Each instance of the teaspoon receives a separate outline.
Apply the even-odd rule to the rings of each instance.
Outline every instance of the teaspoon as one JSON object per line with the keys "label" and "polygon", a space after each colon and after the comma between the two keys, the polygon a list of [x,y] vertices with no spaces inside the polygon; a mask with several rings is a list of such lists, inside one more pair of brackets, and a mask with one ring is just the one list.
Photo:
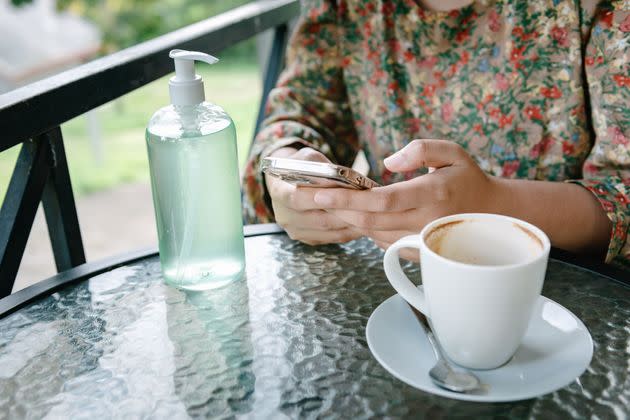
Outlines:
{"label": "teaspoon", "polygon": [[438,363],[429,370],[429,375],[435,384],[445,389],[455,392],[462,393],[471,391],[480,387],[480,380],[473,373],[459,370],[455,370],[442,354],[440,346],[436,339],[425,315],[409,304],[412,311],[425,331]]}

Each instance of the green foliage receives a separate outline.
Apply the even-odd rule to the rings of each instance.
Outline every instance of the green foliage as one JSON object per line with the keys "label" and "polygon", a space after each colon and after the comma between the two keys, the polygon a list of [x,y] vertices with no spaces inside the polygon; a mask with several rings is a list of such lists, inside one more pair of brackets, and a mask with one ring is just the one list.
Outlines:
{"label": "green foliage", "polygon": [[[59,10],[67,10],[88,19],[99,27],[103,36],[102,54],[107,54],[159,36],[244,4],[249,0],[57,0]],[[233,50],[232,54],[241,55],[254,54],[254,41],[248,41]],[[10,0],[14,5],[18,6],[32,2],[34,0]]]}
{"label": "green foliage", "polygon": [[[70,121],[62,126],[72,181],[75,194],[81,195],[111,187],[127,182],[148,179],[148,167],[144,137],[144,129],[152,113],[168,102],[167,76],[98,109],[98,119],[102,128],[103,146],[103,161],[98,163],[90,143],[86,120],[83,116]],[[244,0],[58,0],[58,7],[85,17],[98,25],[104,37],[103,55],[139,43],[246,3]],[[249,40],[220,53],[221,62],[213,66],[198,65],[197,70],[204,78],[208,100],[222,105],[234,120],[237,130],[240,165],[244,163],[252,136],[261,90],[254,41]],[[0,200],[4,197],[20,146],[17,146],[0,154]],[[29,3],[33,0],[10,0],[17,6]]]}

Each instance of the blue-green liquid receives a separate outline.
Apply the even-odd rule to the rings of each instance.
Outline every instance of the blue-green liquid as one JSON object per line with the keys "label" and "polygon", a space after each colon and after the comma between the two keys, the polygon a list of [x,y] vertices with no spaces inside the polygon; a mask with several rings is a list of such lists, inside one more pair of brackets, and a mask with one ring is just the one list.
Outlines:
{"label": "blue-green liquid", "polygon": [[227,115],[206,115],[202,112],[190,124],[192,128],[183,127],[183,132],[171,133],[170,118],[156,115],[157,124],[149,125],[146,135],[150,166],[153,196],[159,241],[160,258],[163,274],[166,282],[177,287],[190,290],[204,290],[219,287],[243,276],[245,265],[240,190],[234,125]]}

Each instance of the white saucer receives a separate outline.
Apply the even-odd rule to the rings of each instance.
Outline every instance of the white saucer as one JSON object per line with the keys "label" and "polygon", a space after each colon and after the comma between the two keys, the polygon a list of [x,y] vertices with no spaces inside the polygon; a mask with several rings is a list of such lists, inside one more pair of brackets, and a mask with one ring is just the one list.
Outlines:
{"label": "white saucer", "polygon": [[376,360],[395,377],[412,386],[427,392],[455,399],[483,402],[499,402],[514,401],[532,398],[554,391],[569,384],[583,373],[589,365],[593,354],[593,344],[590,334],[582,322],[567,309],[551,300],[541,296],[538,301],[528,329],[521,345],[512,359],[502,367],[491,370],[474,370],[484,385],[479,392],[464,394],[452,392],[434,385],[427,373],[435,363],[435,358],[425,334],[407,304],[399,295],[394,295],[378,306],[369,319],[366,331],[368,345]]}

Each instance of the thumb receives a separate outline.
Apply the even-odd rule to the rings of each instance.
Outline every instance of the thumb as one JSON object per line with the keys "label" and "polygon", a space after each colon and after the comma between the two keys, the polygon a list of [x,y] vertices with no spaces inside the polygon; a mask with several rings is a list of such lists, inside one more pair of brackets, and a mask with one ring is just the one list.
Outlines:
{"label": "thumb", "polygon": [[387,169],[393,172],[404,172],[422,168],[440,168],[454,165],[461,161],[466,160],[468,156],[462,147],[452,141],[431,139],[418,139],[412,141],[402,149],[385,159],[384,163]]}
{"label": "thumb", "polygon": [[331,163],[331,161],[322,153],[312,148],[308,147],[304,147],[299,150],[293,154],[288,157],[292,159],[310,161],[316,162]]}

